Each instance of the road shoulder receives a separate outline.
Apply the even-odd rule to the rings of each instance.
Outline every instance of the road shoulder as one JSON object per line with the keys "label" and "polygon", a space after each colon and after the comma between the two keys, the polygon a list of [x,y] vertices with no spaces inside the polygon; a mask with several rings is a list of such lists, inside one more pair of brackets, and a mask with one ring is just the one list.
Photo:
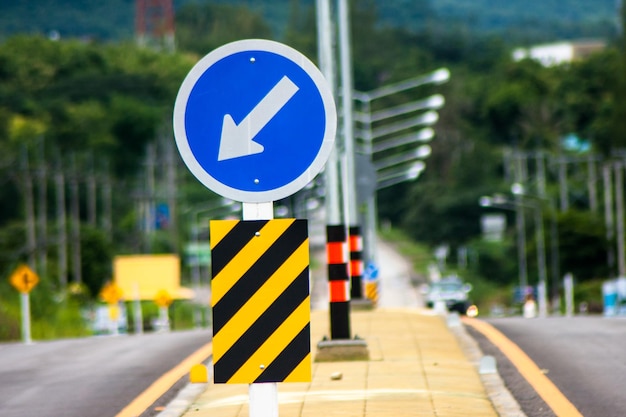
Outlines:
{"label": "road shoulder", "polygon": [[[508,389],[505,384],[499,373],[490,373],[480,374],[481,380],[489,398],[498,413],[502,417],[527,417],[522,408],[515,398]],[[478,368],[481,358],[486,355],[493,355],[482,350],[482,346],[477,341],[472,331],[451,315],[448,319],[449,330],[454,334],[467,358]],[[497,357],[498,371],[499,371],[501,362]]]}

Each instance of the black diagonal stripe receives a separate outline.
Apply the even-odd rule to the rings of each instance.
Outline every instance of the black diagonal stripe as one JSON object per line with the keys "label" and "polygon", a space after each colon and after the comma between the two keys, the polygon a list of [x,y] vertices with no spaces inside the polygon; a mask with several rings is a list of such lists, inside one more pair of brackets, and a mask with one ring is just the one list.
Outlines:
{"label": "black diagonal stripe", "polygon": [[302,220],[296,220],[289,227],[264,254],[259,254],[260,257],[252,266],[220,300],[213,308],[213,331],[215,335],[254,294],[307,238],[306,221]]}
{"label": "black diagonal stripe", "polygon": [[283,382],[289,375],[305,358],[310,353],[310,323],[308,323],[289,344],[269,366],[264,371],[255,381],[256,383],[271,382]]}
{"label": "black diagonal stripe", "polygon": [[215,277],[225,266],[229,262],[233,259],[236,254],[240,252],[243,248],[251,239],[255,237],[255,232],[259,231],[269,220],[255,220],[253,221],[241,221],[211,250],[212,266],[211,265],[212,276]]}
{"label": "black diagonal stripe", "polygon": [[308,265],[290,285],[270,306],[241,337],[214,365],[214,379],[216,383],[226,383],[234,374],[270,336],[309,295],[309,270]]}

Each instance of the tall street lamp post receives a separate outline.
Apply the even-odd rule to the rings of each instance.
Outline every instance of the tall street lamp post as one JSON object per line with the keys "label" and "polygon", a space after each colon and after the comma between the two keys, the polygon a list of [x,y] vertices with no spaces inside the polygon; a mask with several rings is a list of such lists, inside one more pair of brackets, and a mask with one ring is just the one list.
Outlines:
{"label": "tall street lamp post", "polygon": [[[434,131],[430,128],[423,128],[416,132],[397,135],[401,132],[421,126],[429,126],[437,122],[438,116],[436,110],[442,107],[445,102],[444,97],[438,94],[419,100],[390,108],[372,112],[372,101],[427,84],[441,84],[447,82],[451,76],[448,69],[442,68],[428,74],[400,82],[392,84],[367,92],[354,91],[353,96],[355,100],[360,103],[359,110],[354,113],[354,120],[363,126],[360,130],[355,129],[355,136],[363,140],[359,150],[371,159],[374,154],[417,142],[428,142],[434,135]],[[381,177],[381,170],[406,162],[414,162],[409,168],[400,168],[403,172],[385,173],[384,178],[377,178],[376,187],[366,196],[367,216],[365,220],[367,251],[367,259],[375,261],[376,217],[376,190],[388,187],[407,180],[416,178],[424,168],[423,162],[420,164],[415,162],[420,156],[416,155],[406,160],[386,165],[390,161],[385,161],[385,166],[372,167],[377,177]],[[374,128],[373,124],[421,110],[429,110],[419,115],[399,122],[390,123]],[[422,145],[417,152],[421,155],[425,153],[430,154],[430,148],[426,149]]]}

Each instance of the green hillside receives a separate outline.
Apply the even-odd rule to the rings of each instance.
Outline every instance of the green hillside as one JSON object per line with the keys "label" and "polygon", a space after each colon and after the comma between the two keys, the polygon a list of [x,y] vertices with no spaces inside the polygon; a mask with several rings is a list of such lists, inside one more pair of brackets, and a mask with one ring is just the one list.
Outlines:
{"label": "green hillside", "polygon": [[[362,8],[373,7],[377,12],[381,25],[419,30],[427,26],[483,33],[496,33],[515,41],[526,40],[530,41],[585,37],[609,37],[615,30],[615,0],[547,0],[540,2],[532,2],[532,8],[526,0],[495,1],[491,0],[359,0],[354,3]],[[35,33],[48,34],[56,30],[64,37],[83,37],[110,40],[128,39],[133,36],[134,26],[135,0],[109,0],[105,2],[97,0],[14,0],[0,2],[0,39],[15,33]],[[243,5],[263,15],[272,27],[277,37],[281,37],[292,10],[296,8],[302,13],[312,10],[313,0],[174,0],[174,8],[178,9],[188,3],[206,3]]]}
{"label": "green hillside", "polygon": [[522,39],[529,39],[547,37],[556,39],[590,37],[607,37],[615,32],[617,20],[616,0],[553,0],[535,1],[513,0],[505,1],[483,0],[464,1],[460,0],[438,0],[433,2],[436,14],[441,18],[455,24],[464,25],[476,31],[483,32],[496,32]]}

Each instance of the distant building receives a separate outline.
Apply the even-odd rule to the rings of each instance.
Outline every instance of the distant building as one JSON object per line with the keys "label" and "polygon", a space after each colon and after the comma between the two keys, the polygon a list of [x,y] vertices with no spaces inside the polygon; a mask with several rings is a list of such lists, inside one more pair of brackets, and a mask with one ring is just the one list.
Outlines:
{"label": "distant building", "polygon": [[603,41],[599,41],[591,40],[589,41],[559,42],[557,43],[538,45],[530,48],[518,48],[513,51],[513,60],[518,61],[528,58],[539,61],[542,65],[548,67],[568,63],[577,60],[583,59],[593,53],[604,49],[607,44]]}

